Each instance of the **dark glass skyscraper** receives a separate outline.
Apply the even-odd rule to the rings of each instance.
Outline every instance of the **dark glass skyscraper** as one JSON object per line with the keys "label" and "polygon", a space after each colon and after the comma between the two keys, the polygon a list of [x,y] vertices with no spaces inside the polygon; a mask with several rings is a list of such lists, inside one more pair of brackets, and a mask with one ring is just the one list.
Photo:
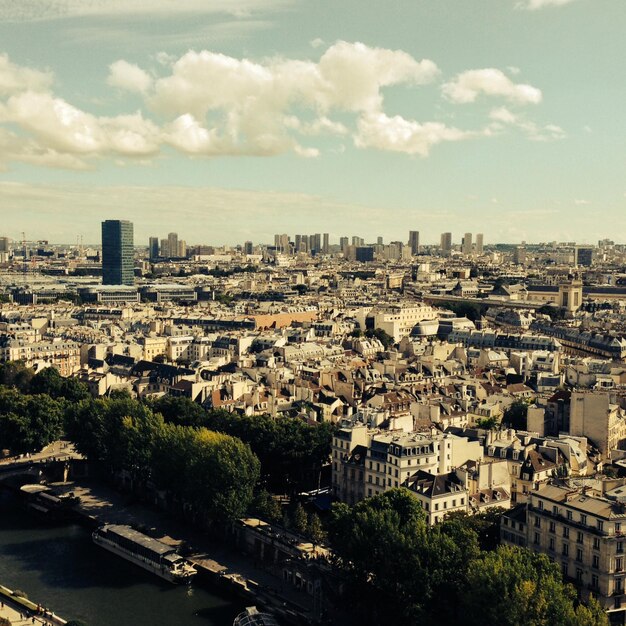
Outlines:
{"label": "dark glass skyscraper", "polygon": [[107,220],[102,223],[102,285],[134,285],[134,248],[133,225],[130,221],[120,220]]}

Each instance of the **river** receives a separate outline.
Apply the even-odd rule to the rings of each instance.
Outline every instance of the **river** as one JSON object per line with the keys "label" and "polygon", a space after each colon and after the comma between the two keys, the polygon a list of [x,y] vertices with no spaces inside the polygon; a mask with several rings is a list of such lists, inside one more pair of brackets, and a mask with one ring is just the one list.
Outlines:
{"label": "river", "polygon": [[44,526],[22,509],[11,496],[0,491],[0,583],[10,588],[23,590],[32,601],[40,603],[66,619],[80,619],[90,626],[230,626],[241,605],[229,599],[196,587],[174,586],[93,544],[89,532],[78,525]]}

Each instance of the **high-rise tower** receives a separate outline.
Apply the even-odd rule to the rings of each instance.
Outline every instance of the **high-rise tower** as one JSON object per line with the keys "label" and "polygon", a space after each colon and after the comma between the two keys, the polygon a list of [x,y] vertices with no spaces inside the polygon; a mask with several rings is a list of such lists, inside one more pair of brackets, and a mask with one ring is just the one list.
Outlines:
{"label": "high-rise tower", "polygon": [[134,244],[133,225],[130,221],[122,220],[107,220],[102,223],[102,284],[107,285],[134,285]]}

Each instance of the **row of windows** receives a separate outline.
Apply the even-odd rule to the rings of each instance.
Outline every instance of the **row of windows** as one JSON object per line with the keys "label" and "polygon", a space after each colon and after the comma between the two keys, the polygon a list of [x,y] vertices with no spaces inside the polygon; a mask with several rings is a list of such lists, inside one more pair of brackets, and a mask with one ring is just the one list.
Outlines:
{"label": "row of windows", "polygon": [[[605,530],[605,524],[604,520],[593,518],[588,518],[587,514],[579,513],[578,519],[574,520],[574,514],[572,510],[566,509],[565,513],[566,519],[573,521],[578,521],[583,525],[593,526],[595,520],[595,525],[598,530],[603,531]],[[615,533],[622,533],[621,522],[615,522],[613,530],[614,529]],[[555,515],[561,515],[558,505],[552,505],[552,513]],[[540,510],[547,510],[543,500],[538,500],[537,505]],[[610,528],[606,528],[607,532],[611,530]]]}

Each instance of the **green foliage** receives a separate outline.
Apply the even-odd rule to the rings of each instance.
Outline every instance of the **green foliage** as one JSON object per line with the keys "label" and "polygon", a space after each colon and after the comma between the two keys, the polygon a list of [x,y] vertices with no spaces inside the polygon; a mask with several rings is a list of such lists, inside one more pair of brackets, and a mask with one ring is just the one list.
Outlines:
{"label": "green foliage", "polygon": [[394,338],[382,329],[378,328],[374,329],[369,329],[365,332],[365,336],[370,338],[374,337],[380,341],[386,350],[390,347],[395,343]]}
{"label": "green foliage", "polygon": [[16,388],[0,387],[0,449],[8,448],[14,453],[20,453],[37,451],[52,442],[60,438],[63,432],[63,424],[66,404],[63,400],[58,401],[45,394],[33,396],[23,394]]}
{"label": "green foliage", "polygon": [[311,513],[309,516],[308,523],[306,531],[306,535],[312,540],[314,544],[319,544],[323,542],[326,538],[326,534],[323,528],[321,521],[319,517],[316,513]]}
{"label": "green foliage", "polygon": [[476,424],[477,428],[485,429],[490,430],[496,429],[501,423],[494,417],[490,418],[485,418],[477,420]]}
{"label": "green foliage", "polygon": [[280,503],[265,489],[260,489],[255,495],[251,504],[250,509],[251,513],[259,518],[271,523],[280,523],[282,519],[283,513]]}
{"label": "green foliage", "polygon": [[310,425],[299,419],[286,418],[274,419],[269,416],[240,416],[222,410],[206,411],[197,404],[183,398],[172,398],[167,396],[158,400],[151,405],[154,410],[162,413],[166,422],[197,427],[201,426],[236,437],[248,444],[260,460],[262,476],[272,491],[277,492],[297,491],[315,480],[322,464],[328,460],[331,451],[332,435],[335,427],[329,423]]}
{"label": "green foliage", "polygon": [[294,530],[298,533],[302,535],[306,534],[308,525],[307,515],[304,509],[300,503],[298,503],[292,512],[291,519],[292,517],[292,526]]}
{"label": "green foliage", "polygon": [[468,626],[496,623],[503,626],[516,626],[520,624],[539,626],[554,624],[572,625],[593,624],[599,625],[608,624],[608,619],[594,601],[587,606],[576,606],[576,594],[573,587],[562,582],[559,565],[551,562],[545,555],[535,554],[531,551],[501,546],[495,551],[486,553],[469,564],[467,582],[461,593],[461,604],[465,621]]}
{"label": "green foliage", "polygon": [[90,397],[88,387],[74,378],[63,378],[55,368],[50,367],[44,369],[36,374],[32,379],[30,385],[30,394],[46,394],[55,399],[64,398],[71,402],[76,402]]}
{"label": "green foliage", "polygon": [[526,430],[527,426],[527,420],[528,404],[523,400],[518,400],[509,406],[504,412],[502,423],[507,425],[517,430]]}
{"label": "green foliage", "polygon": [[454,312],[459,317],[466,317],[472,321],[477,321],[483,316],[489,305],[481,305],[473,303],[457,302],[441,302],[442,306]]}
{"label": "green foliage", "polygon": [[523,549],[496,547],[499,510],[489,511],[474,517],[463,514],[451,514],[441,523],[429,528],[418,500],[407,489],[394,489],[367,499],[351,508],[342,503],[333,507],[329,538],[335,555],[336,567],[344,586],[346,607],[355,624],[398,623],[445,626],[455,624],[474,626],[487,624],[547,626],[551,624],[578,626],[609,623],[596,601],[580,606],[572,587],[562,582],[560,568],[544,557]]}
{"label": "green foliage", "polygon": [[[152,479],[160,488],[168,491],[174,500],[184,502],[213,521],[222,521],[239,517],[245,513],[252,499],[253,491],[259,477],[259,463],[249,447],[236,438],[202,428],[165,423],[161,414],[126,395],[122,394],[112,398],[82,401],[68,414],[67,433],[79,451],[91,459],[101,461],[112,471],[127,470],[139,483]],[[174,412],[177,403],[162,404]]]}
{"label": "green foliage", "polygon": [[21,362],[8,362],[1,366],[0,367],[0,385],[8,387],[14,387],[23,392],[28,392],[30,389],[30,383],[33,377],[34,373],[32,369],[28,368]]}

